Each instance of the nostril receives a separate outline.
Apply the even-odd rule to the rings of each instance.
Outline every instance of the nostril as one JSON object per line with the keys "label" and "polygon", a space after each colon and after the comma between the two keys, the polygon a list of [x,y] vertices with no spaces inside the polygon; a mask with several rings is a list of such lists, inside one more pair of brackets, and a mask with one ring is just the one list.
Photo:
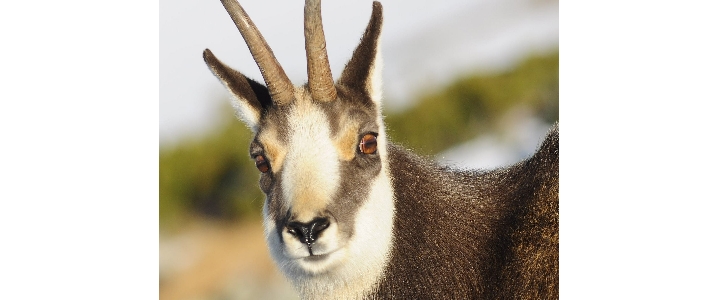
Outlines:
{"label": "nostril", "polygon": [[328,228],[330,224],[329,220],[326,218],[314,218],[311,222],[307,223],[295,222],[291,222],[286,225],[288,233],[296,237],[303,243],[307,244],[311,244],[315,242],[321,232]]}
{"label": "nostril", "polygon": [[300,231],[298,231],[298,230],[294,228],[288,227],[288,233],[290,233],[292,235],[297,236]]}
{"label": "nostril", "polygon": [[317,218],[312,221],[311,225],[312,227],[311,232],[315,234],[317,234],[322,231],[326,229],[329,225],[329,220],[326,218]]}
{"label": "nostril", "polygon": [[306,232],[305,227],[302,223],[297,222],[293,222],[288,224],[287,225],[287,232],[292,235],[301,238],[303,237],[305,232]]}

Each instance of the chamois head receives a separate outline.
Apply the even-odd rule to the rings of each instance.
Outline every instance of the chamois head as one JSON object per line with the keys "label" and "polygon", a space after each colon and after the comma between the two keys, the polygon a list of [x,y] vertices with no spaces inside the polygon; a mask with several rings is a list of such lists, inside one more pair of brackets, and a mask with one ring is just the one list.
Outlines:
{"label": "chamois head", "polygon": [[266,87],[223,64],[206,48],[203,60],[234,97],[233,104],[239,117],[250,127],[255,136],[249,148],[260,174],[260,187],[266,195],[263,213],[266,237],[273,257],[280,267],[300,289],[316,289],[322,286],[308,281],[352,274],[378,272],[385,261],[389,246],[393,212],[392,195],[387,168],[386,136],[381,115],[381,60],[378,49],[382,22],[382,5],[375,1],[370,21],[359,44],[337,82],[333,81],[326,50],[319,0],[307,0],[305,4],[305,43],[307,60],[308,84],[293,86],[264,39],[241,6],[234,0],[221,0],[240,32],[261,71]]}

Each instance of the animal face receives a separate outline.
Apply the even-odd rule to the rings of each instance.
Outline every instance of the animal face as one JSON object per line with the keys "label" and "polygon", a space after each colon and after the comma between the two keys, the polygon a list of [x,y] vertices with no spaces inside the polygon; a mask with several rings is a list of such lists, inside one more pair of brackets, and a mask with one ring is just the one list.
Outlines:
{"label": "animal face", "polygon": [[295,99],[288,105],[268,109],[250,146],[250,154],[255,160],[261,173],[260,187],[267,196],[264,208],[264,214],[267,237],[275,258],[293,262],[306,271],[318,272],[341,260],[332,256],[342,256],[341,250],[350,243],[355,233],[358,210],[365,204],[382,169],[382,154],[386,153],[383,128],[377,107],[368,97],[344,88],[338,88],[338,98],[334,101],[325,103],[314,101],[306,88],[300,87],[295,90]]}
{"label": "animal face", "polygon": [[[265,79],[265,86],[250,79],[220,62],[209,50],[205,50],[204,59],[212,71],[234,97],[233,103],[238,115],[255,133],[249,152],[260,174],[260,187],[266,195],[263,213],[266,237],[273,257],[280,267],[298,286],[319,287],[336,282],[338,277],[346,277],[343,281],[366,285],[354,276],[380,273],[387,259],[393,216],[393,197],[387,164],[386,136],[381,115],[381,60],[378,49],[382,18],[381,5],[375,1],[371,19],[358,47],[337,82],[333,82],[327,59],[321,22],[319,1],[308,0],[305,7],[305,33],[309,82],[302,86],[292,86],[270,49],[240,5],[232,0],[221,1],[245,39]],[[313,280],[325,280],[326,284],[302,284]]]}

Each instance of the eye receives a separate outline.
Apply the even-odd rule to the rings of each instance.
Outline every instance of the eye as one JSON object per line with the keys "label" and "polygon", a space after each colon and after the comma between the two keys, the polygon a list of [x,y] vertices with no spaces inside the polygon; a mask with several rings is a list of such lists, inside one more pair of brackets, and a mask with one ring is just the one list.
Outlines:
{"label": "eye", "polygon": [[265,157],[261,155],[257,155],[256,157],[255,155],[255,165],[260,172],[264,173],[268,172],[270,168],[269,163],[265,158]]}
{"label": "eye", "polygon": [[365,134],[362,138],[359,144],[359,149],[361,153],[368,154],[372,154],[376,153],[377,149],[377,139],[375,134],[371,133],[367,134]]}

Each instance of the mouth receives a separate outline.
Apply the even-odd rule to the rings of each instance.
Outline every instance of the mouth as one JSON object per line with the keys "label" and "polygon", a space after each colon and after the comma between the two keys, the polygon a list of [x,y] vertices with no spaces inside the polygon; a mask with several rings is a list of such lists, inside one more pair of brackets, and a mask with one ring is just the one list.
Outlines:
{"label": "mouth", "polygon": [[306,262],[321,262],[326,260],[336,252],[340,250],[339,249],[335,249],[335,250],[328,252],[320,254],[316,254],[310,251],[310,255],[298,258],[296,259],[298,260]]}
{"label": "mouth", "polygon": [[338,247],[340,248],[326,249],[320,249],[323,251],[313,251],[312,255],[308,255],[305,251],[303,256],[296,256],[289,259],[292,261],[291,265],[295,266],[297,271],[301,271],[309,275],[315,275],[324,273],[329,271],[336,267],[343,259],[346,253],[345,247]]}
{"label": "mouth", "polygon": [[326,259],[330,256],[331,253],[327,253],[325,254],[315,255],[311,255],[303,258],[304,261],[311,262],[317,262],[322,261]]}

